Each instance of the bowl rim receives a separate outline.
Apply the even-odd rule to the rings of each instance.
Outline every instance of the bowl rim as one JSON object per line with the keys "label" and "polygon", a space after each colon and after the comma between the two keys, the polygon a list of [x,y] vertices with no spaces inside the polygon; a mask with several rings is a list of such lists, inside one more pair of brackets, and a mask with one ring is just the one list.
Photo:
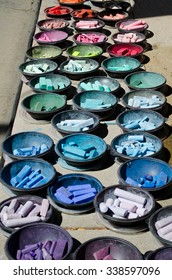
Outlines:
{"label": "bowl rim", "polygon": [[164,237],[159,236],[155,228],[155,224],[153,222],[154,218],[155,220],[157,216],[160,212],[164,212],[163,211],[168,209],[172,209],[172,205],[168,205],[163,207],[162,207],[154,212],[150,217],[149,220],[148,225],[149,229],[153,236],[157,238],[162,244],[165,244],[169,246],[172,246],[172,241],[162,238]]}
{"label": "bowl rim", "polygon": [[68,248],[68,253],[66,253],[66,255],[62,258],[64,259],[71,253],[73,245],[73,239],[71,235],[70,235],[68,231],[61,227],[55,224],[49,223],[40,222],[39,224],[32,223],[22,227],[19,229],[13,232],[7,239],[4,246],[4,250],[6,255],[7,255],[8,259],[13,259],[13,258],[8,249],[8,245],[11,240],[12,239],[17,235],[27,228],[37,227],[41,226],[47,228],[45,227],[49,227],[55,229],[56,229],[62,233],[67,237],[69,249]]}
{"label": "bowl rim", "polygon": [[153,138],[159,142],[160,146],[159,150],[156,151],[153,155],[149,156],[141,156],[145,158],[150,157],[156,157],[161,151],[163,147],[163,141],[158,137],[150,133],[148,133],[144,131],[131,131],[129,132],[122,133],[114,137],[111,142],[110,145],[111,148],[113,153],[114,153],[116,157],[117,156],[125,160],[135,159],[139,158],[137,156],[135,157],[128,156],[124,154],[117,152],[117,151],[114,147],[114,142],[124,136],[131,135],[143,135],[148,138]]}
{"label": "bowl rim", "polygon": [[[31,158],[27,159],[19,159],[6,164],[7,165],[4,165],[0,172],[0,179],[1,183],[7,187],[7,188],[11,190],[19,193],[20,192],[33,193],[33,192],[42,190],[48,187],[49,184],[53,183],[56,177],[57,173],[57,172],[53,165],[50,163],[42,159],[38,158]],[[47,165],[51,168],[53,175],[52,173],[52,178],[50,178],[48,182],[40,186],[35,188],[31,188],[25,189],[13,187],[13,186],[5,182],[1,175],[4,173],[4,170],[8,170],[9,167],[16,164],[17,163],[23,162],[24,160],[26,163],[31,161],[32,162],[39,163],[43,164],[47,166]]]}
{"label": "bowl rim", "polygon": [[[145,91],[150,94],[150,93],[159,95],[160,96],[164,99],[163,103],[158,106],[154,107],[150,107],[149,109],[154,110],[159,110],[164,106],[167,101],[167,99],[165,95],[161,92],[157,90],[149,89],[141,90],[137,89],[139,90],[132,90],[128,92],[127,92],[122,96],[121,100],[123,104],[124,104],[126,108],[133,109],[139,108],[137,107],[135,107],[128,105],[128,103],[123,100],[131,94],[139,93],[140,94],[144,93],[144,91]],[[139,109],[145,109],[147,108],[142,108],[140,106]]]}
{"label": "bowl rim", "polygon": [[[133,131],[133,132],[138,130],[133,130],[126,128],[123,126],[121,124],[119,120],[121,116],[126,114],[128,113],[140,111],[142,114],[144,111],[145,115],[146,113],[149,114],[156,115],[162,120],[162,124],[157,127],[153,129],[147,130],[145,131],[144,129],[143,131],[150,133],[156,132],[158,130],[163,127],[165,123],[165,119],[159,112],[151,110],[152,109],[129,109],[131,110],[126,110],[120,113],[116,118],[116,124],[124,131],[128,132]],[[140,129],[139,131],[141,131]]]}
{"label": "bowl rim", "polygon": [[[121,20],[116,23],[115,26],[116,29],[122,32],[126,32],[124,33],[133,31],[136,29],[129,30],[125,30],[121,28],[120,29],[120,24],[123,23],[124,20],[124,24],[126,21],[133,21],[134,22],[139,20],[137,19],[125,19],[123,20]],[[138,29],[137,30],[137,31],[142,32],[149,28],[149,26],[147,22],[145,23],[145,27]]]}
{"label": "bowl rim", "polygon": [[[13,134],[12,134],[5,139],[2,144],[2,149],[3,153],[7,154],[9,157],[17,160],[18,159],[36,158],[45,156],[46,155],[53,149],[54,143],[51,137],[47,134],[41,132],[35,131],[24,131],[22,132],[17,133]],[[12,153],[8,152],[5,148],[6,143],[10,140],[12,140],[16,137],[21,135],[25,135],[23,134],[35,134],[45,137],[50,141],[50,148],[46,151],[42,153],[35,156],[17,156]]]}
{"label": "bowl rim", "polygon": [[[66,207],[74,210],[82,207],[88,207],[93,204],[94,199],[95,197],[93,198],[88,202],[81,203],[77,204],[70,204],[72,205],[62,202],[56,198],[52,192],[52,189],[55,187],[52,185],[47,188],[47,192],[51,199],[57,204],[61,205],[62,207]],[[84,178],[90,180],[94,180],[94,183],[95,181],[97,185],[99,185],[100,190],[97,191],[97,194],[103,187],[103,186],[99,179],[91,175],[82,173],[78,174],[79,173],[70,173],[72,174],[67,174],[59,176],[55,183],[56,184],[59,179],[60,183],[62,179],[67,177],[68,178],[69,176],[73,176],[73,178]],[[56,190],[58,189],[57,187]],[[96,194],[94,195],[96,196]]]}
{"label": "bowl rim", "polygon": [[[101,64],[101,67],[104,68],[105,71],[112,73],[122,73],[131,72],[135,71],[141,67],[141,62],[139,62],[139,60],[134,57],[130,56],[112,56],[114,57],[110,57],[103,60]],[[114,59],[121,59],[121,60],[125,59],[130,60],[137,63],[139,65],[135,68],[130,70],[120,70],[122,71],[118,70],[117,71],[113,70],[110,70],[103,64],[108,61],[109,61]]]}
{"label": "bowl rim", "polygon": [[83,249],[82,248],[86,246],[90,243],[101,239],[102,240],[106,240],[110,239],[108,240],[114,239],[112,240],[120,242],[130,247],[136,251],[137,251],[138,255],[139,255],[141,260],[143,260],[143,256],[139,249],[132,243],[130,241],[123,239],[119,237],[113,236],[101,236],[99,237],[95,237],[88,240],[84,242],[80,245],[79,246],[75,251],[73,255],[74,260],[77,260],[77,256],[79,251]]}
{"label": "bowl rim", "polygon": [[57,46],[52,44],[52,45],[45,44],[41,44],[41,45],[32,46],[32,47],[27,49],[26,53],[26,57],[30,59],[31,60],[46,59],[46,58],[33,58],[33,56],[29,55],[29,52],[33,51],[31,50],[42,48],[42,49],[47,48],[53,48],[59,51],[59,54],[56,55],[50,58],[47,58],[48,59],[52,60],[55,59],[61,55],[63,51],[60,47]]}
{"label": "bowl rim", "polygon": [[[85,163],[89,163],[99,159],[100,158],[104,155],[105,155],[108,149],[108,146],[106,142],[100,137],[96,135],[87,133],[74,133],[76,134],[72,134],[62,137],[64,138],[59,139],[58,141],[55,145],[55,151],[58,156],[63,159],[69,162]],[[72,137],[77,137],[75,136],[80,136],[85,138],[86,137],[91,137],[97,139],[103,143],[104,147],[104,151],[101,151],[101,153],[95,157],[90,159],[82,160],[84,159],[73,159],[63,155],[59,150],[58,147],[61,143],[61,142],[66,140],[67,138]]]}
{"label": "bowl rim", "polygon": [[[37,60],[32,60],[26,61],[20,64],[19,66],[19,70],[23,75],[28,76],[39,76],[43,74],[48,74],[54,72],[58,67],[58,66],[57,62],[53,61],[49,59],[35,59]],[[43,63],[51,64],[53,65],[53,69],[50,69],[43,73],[28,73],[23,71],[24,68],[28,65],[34,65],[38,63],[38,64]]]}
{"label": "bowl rim", "polygon": [[[38,32],[34,34],[33,39],[37,42],[41,44],[46,44],[51,45],[63,42],[64,41],[69,37],[69,34],[66,32],[62,30],[58,30],[54,29],[56,30],[52,29],[54,30],[46,30]],[[58,32],[64,33],[64,38],[59,40],[52,41],[48,42],[50,41],[46,41],[46,42],[41,40],[38,38],[35,37],[42,35],[40,34],[51,33],[60,33]]]}
{"label": "bowl rim", "polygon": [[[42,75],[38,77],[33,77],[30,81],[29,79],[28,86],[34,91],[40,93],[59,93],[64,91],[70,88],[72,84],[72,81],[66,76],[59,74],[48,74],[46,75]],[[47,90],[37,89],[33,86],[32,85],[33,82],[40,78],[40,77],[51,78],[59,78],[64,80],[64,78],[66,82],[67,80],[68,85],[61,89],[53,90]]]}
{"label": "bowl rim", "polygon": [[[130,57],[132,58],[140,56],[143,53],[144,49],[141,45],[140,45],[136,43],[114,43],[107,47],[106,52],[113,57]],[[113,53],[109,50],[113,47],[118,47],[120,44],[122,48],[123,46],[125,47],[130,46],[132,48],[136,47],[140,49],[139,53],[134,55],[119,55],[115,53]],[[143,70],[142,72],[144,72]]]}
{"label": "bowl rim", "polygon": [[116,89],[111,91],[110,93],[114,92],[113,93],[117,92],[120,88],[120,82],[119,84],[118,80],[108,76],[92,76],[90,77],[84,78],[80,80],[77,86],[77,89],[79,89],[82,91],[76,91],[79,93],[84,91],[86,90],[81,90],[81,86],[80,85],[81,83],[90,79],[95,79],[100,80],[98,79],[104,78],[108,80],[110,81],[108,82],[116,83],[117,86]]}
{"label": "bowl rim", "polygon": [[[60,110],[65,108],[67,104],[66,96],[58,94],[59,93],[51,92],[48,93],[44,92],[40,92],[42,93],[38,93],[32,94],[27,96],[21,100],[21,107],[29,113],[33,114],[48,115],[59,111],[59,108]],[[63,99],[64,99],[64,105],[61,107],[51,111],[37,111],[27,108],[24,104],[24,103],[27,99],[31,99],[31,98],[36,96],[47,95],[52,95],[60,97]]]}
{"label": "bowl rim", "polygon": [[[164,75],[161,74],[157,72],[149,71],[138,71],[140,72],[132,73],[128,74],[124,79],[124,83],[130,88],[137,90],[156,89],[160,88],[165,84],[167,80]],[[147,88],[141,88],[134,86],[129,85],[129,82],[128,84],[127,79],[133,75],[137,75],[139,74],[143,74],[147,75],[151,74],[155,75],[160,76],[164,79],[164,82],[160,85],[154,86]]]}
{"label": "bowl rim", "polygon": [[[30,201],[34,200],[33,201],[37,199],[38,199],[40,203],[42,198],[43,201],[44,198],[40,196],[36,195],[24,194],[26,195],[17,195],[17,197],[15,196],[7,198],[4,200],[0,202],[0,210],[6,205],[8,205],[12,200],[17,198],[17,200],[23,199],[27,201],[32,200]],[[14,232],[17,229],[12,227],[7,227],[3,224],[1,220],[0,221],[0,228],[1,228],[7,232],[10,233]],[[44,222],[48,222],[52,216],[53,212],[53,208],[51,204],[49,202],[49,209],[47,212],[48,214],[48,211],[49,211],[49,214],[44,218]],[[23,226],[18,227],[20,228]]]}
{"label": "bowl rim", "polygon": [[[88,130],[87,129],[87,133],[92,131],[96,129],[100,124],[100,120],[98,116],[99,115],[97,115],[93,113],[88,111],[76,110],[70,109],[72,110],[68,110],[62,111],[53,116],[53,118],[51,120],[51,124],[53,127],[55,129],[61,133],[67,134],[71,134],[70,130],[68,131],[62,129],[57,127],[55,124],[55,119],[59,116],[66,113],[74,112],[76,113],[85,115],[85,114],[89,115],[89,116],[94,118],[96,121],[93,126],[93,127]],[[73,135],[74,134],[79,132],[76,132],[72,131]],[[85,133],[84,131],[81,133]]]}
{"label": "bowl rim", "polygon": [[[125,182],[125,181],[121,176],[121,171],[124,167],[125,165],[129,165],[134,161],[148,160],[149,161],[154,163],[156,162],[166,166],[167,167],[169,168],[167,169],[171,169],[170,165],[164,161],[156,158],[148,157],[143,157],[141,158],[131,159],[125,162],[120,165],[117,171],[117,174],[118,178],[122,185],[127,185],[131,186]],[[170,185],[172,181],[172,179],[164,185],[160,187],[152,188],[143,188],[146,190],[148,189],[151,193],[155,193],[160,190],[164,189],[169,186],[170,186]],[[172,173],[172,170],[171,171]]]}
{"label": "bowl rim", "polygon": [[[86,44],[88,45],[76,45],[68,47],[66,51],[67,56],[71,58],[79,59],[90,58],[94,58],[92,57],[96,58],[102,55],[103,51],[103,49],[99,46],[91,44]],[[91,47],[97,48],[98,51],[99,49],[99,54],[97,54],[93,56],[88,56],[90,57],[86,56],[80,56],[82,57],[78,56],[72,56],[74,55],[70,54],[70,50],[74,49],[76,47],[82,47],[87,49],[89,47],[93,48]]]}
{"label": "bowl rim", "polygon": [[63,74],[64,73],[72,75],[82,75],[95,72],[99,67],[99,63],[95,60],[87,57],[86,58],[82,58],[79,60],[85,60],[91,63],[91,62],[94,63],[95,67],[94,69],[83,72],[83,71],[72,72],[64,69],[64,67],[66,64],[70,62],[70,60],[75,60],[77,63],[78,59],[74,58],[70,59],[69,58],[60,64],[60,70]]}
{"label": "bowl rim", "polygon": [[[62,18],[49,18],[47,19],[40,20],[37,22],[37,26],[40,30],[44,31],[53,30],[62,30],[68,27],[69,26],[69,22],[66,20]],[[41,26],[46,22],[59,22],[57,21],[62,21],[66,24],[65,25],[64,27],[52,28],[45,28]]]}
{"label": "bowl rim", "polygon": [[[147,190],[128,185],[117,184],[115,185],[109,186],[98,192],[95,197],[94,202],[94,207],[97,212],[105,219],[111,222],[113,222],[117,225],[119,225],[119,224],[124,226],[132,224],[135,222],[136,223],[143,221],[146,221],[149,216],[155,211],[156,205],[154,197],[150,194]],[[97,204],[97,200],[102,193],[105,194],[108,190],[112,190],[117,189],[115,188],[134,190],[137,192],[141,192],[151,199],[152,206],[148,213],[140,217],[131,219],[125,219],[115,218],[111,216],[101,212]]]}
{"label": "bowl rim", "polygon": [[101,113],[106,112],[117,106],[118,102],[118,98],[113,94],[110,92],[104,92],[107,96],[111,96],[115,100],[113,105],[107,108],[99,109],[82,108],[82,107],[75,102],[75,101],[77,97],[90,92],[94,93],[98,93],[102,95],[103,94],[103,91],[89,90],[91,91],[83,91],[76,94],[72,99],[73,105],[78,108],[80,109],[78,110],[89,111],[95,113]]}

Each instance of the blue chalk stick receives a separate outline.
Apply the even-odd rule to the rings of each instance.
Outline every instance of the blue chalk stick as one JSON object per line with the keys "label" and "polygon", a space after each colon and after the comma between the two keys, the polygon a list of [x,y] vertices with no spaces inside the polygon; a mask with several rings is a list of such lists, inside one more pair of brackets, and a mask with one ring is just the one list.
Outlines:
{"label": "blue chalk stick", "polygon": [[70,198],[73,194],[70,192],[69,192],[67,188],[62,186],[63,187],[58,188],[56,191],[57,195],[59,193],[61,193],[65,195]]}
{"label": "blue chalk stick", "polygon": [[64,194],[62,193],[55,193],[54,195],[57,199],[58,200],[64,203],[69,204],[73,204],[73,200],[72,200]]}
{"label": "blue chalk stick", "polygon": [[16,177],[12,177],[10,181],[10,182],[12,186],[16,186],[18,182],[17,183]]}
{"label": "blue chalk stick", "polygon": [[96,193],[97,192],[95,188],[89,188],[87,189],[75,191],[73,193],[74,197],[89,193]]}
{"label": "blue chalk stick", "polygon": [[78,185],[71,185],[67,187],[67,190],[71,192],[75,191],[82,190],[90,188],[92,188],[91,184],[82,184]]}
{"label": "blue chalk stick", "polygon": [[40,174],[41,172],[41,170],[39,169],[35,169],[37,170],[33,170],[31,174],[30,173],[29,178],[30,180],[34,177]]}
{"label": "blue chalk stick", "polygon": [[21,182],[17,184],[16,187],[17,188],[23,188],[29,180],[29,177],[28,176],[26,177],[21,181],[19,181]]}
{"label": "blue chalk stick", "polygon": [[29,165],[25,165],[20,171],[20,172],[17,173],[16,178],[17,182],[19,183],[20,182],[27,176],[31,173],[32,169]]}
{"label": "blue chalk stick", "polygon": [[156,187],[160,187],[164,185],[168,182],[168,178],[167,174],[162,171],[157,175],[156,179],[157,179],[156,183]]}
{"label": "blue chalk stick", "polygon": [[43,179],[43,176],[40,174],[36,176],[31,179],[26,185],[28,188],[32,187],[38,182]]}
{"label": "blue chalk stick", "polygon": [[69,153],[73,155],[76,155],[80,157],[85,158],[86,154],[86,151],[85,151],[78,147],[72,146],[65,144],[67,145],[63,145],[63,149],[64,151]]}
{"label": "blue chalk stick", "polygon": [[89,193],[87,194],[86,194],[79,196],[73,198],[74,205],[75,204],[87,202],[91,200],[95,197],[95,193]]}
{"label": "blue chalk stick", "polygon": [[141,184],[140,184],[136,181],[129,177],[127,177],[125,181],[126,181],[127,184],[138,187],[141,187]]}
{"label": "blue chalk stick", "polygon": [[35,188],[36,187],[41,186],[47,183],[48,179],[45,177],[43,177],[43,178],[33,185],[32,184],[31,188]]}

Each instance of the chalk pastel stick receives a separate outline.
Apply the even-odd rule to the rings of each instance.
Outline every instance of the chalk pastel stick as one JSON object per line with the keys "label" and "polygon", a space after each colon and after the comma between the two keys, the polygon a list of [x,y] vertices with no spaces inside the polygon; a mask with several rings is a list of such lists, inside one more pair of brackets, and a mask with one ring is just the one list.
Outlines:
{"label": "chalk pastel stick", "polygon": [[130,219],[134,219],[139,217],[139,215],[137,213],[129,212],[128,217],[126,218]]}
{"label": "chalk pastel stick", "polygon": [[137,206],[135,205],[131,205],[133,204],[121,202],[120,204],[120,208],[122,208],[134,213],[136,212],[137,208]]}
{"label": "chalk pastel stick", "polygon": [[48,199],[43,199],[42,202],[40,212],[40,216],[46,217],[48,210],[49,206],[49,202]]}
{"label": "chalk pastel stick", "polygon": [[172,223],[168,224],[169,225],[162,227],[164,228],[160,228],[157,232],[159,236],[160,235],[162,237],[166,234],[170,232],[172,232]]}
{"label": "chalk pastel stick", "polygon": [[100,210],[102,213],[106,213],[108,210],[108,206],[103,202],[102,201],[99,205]]}
{"label": "chalk pastel stick", "polygon": [[87,202],[94,198],[95,197],[95,193],[89,193],[79,196],[73,198],[74,205],[75,204]]}
{"label": "chalk pastel stick", "polygon": [[41,218],[37,216],[32,216],[34,217],[25,217],[18,219],[13,219],[4,221],[5,226],[8,227],[17,227],[25,225],[30,223],[37,222],[41,220]]}
{"label": "chalk pastel stick", "polygon": [[141,204],[144,205],[146,204],[147,200],[145,197],[137,195],[127,191],[117,188],[116,188],[114,192],[115,195],[121,197],[125,198],[130,200]]}
{"label": "chalk pastel stick", "polygon": [[107,256],[109,254],[110,250],[110,246],[105,246],[107,247],[104,247],[94,252],[93,255],[96,261],[97,260],[101,260]]}
{"label": "chalk pastel stick", "polygon": [[6,212],[7,214],[8,208],[8,206],[6,204],[2,209],[0,213],[0,216],[1,220],[3,216]]}
{"label": "chalk pastel stick", "polygon": [[32,169],[29,165],[26,165],[20,170],[21,171],[17,173],[16,178],[17,182],[20,183],[24,178],[30,174]]}
{"label": "chalk pastel stick", "polygon": [[91,193],[96,193],[97,192],[95,188],[89,188],[87,189],[75,191],[73,193],[74,197],[75,197],[85,194],[89,193],[93,192]]}
{"label": "chalk pastel stick", "polygon": [[145,208],[137,208],[136,213],[140,216],[142,216],[148,213],[148,210]]}
{"label": "chalk pastel stick", "polygon": [[41,205],[37,205],[39,204],[33,206],[35,207],[28,213],[28,216],[36,216],[40,213]]}
{"label": "chalk pastel stick", "polygon": [[67,241],[65,239],[61,239],[59,238],[56,243],[56,244],[53,254],[53,259],[56,260],[62,259],[63,255],[64,255],[65,249],[67,245]]}
{"label": "chalk pastel stick", "polygon": [[172,223],[172,216],[168,216],[168,217],[163,218],[155,222],[155,228],[158,230],[163,227],[168,225],[168,224]]}
{"label": "chalk pastel stick", "polygon": [[121,207],[108,206],[111,211],[116,215],[120,216],[121,217],[126,217],[128,214],[128,210],[120,208]]}
{"label": "chalk pastel stick", "polygon": [[67,190],[72,192],[75,191],[85,189],[91,188],[92,187],[91,184],[80,184],[76,185],[69,185],[67,188]]}
{"label": "chalk pastel stick", "polygon": [[27,201],[23,206],[18,213],[20,215],[23,217],[27,216],[28,213],[33,209],[34,205],[32,201]]}
{"label": "chalk pastel stick", "polygon": [[21,218],[21,215],[14,213],[10,214],[6,213],[4,213],[2,219],[3,221],[8,220]]}
{"label": "chalk pastel stick", "polygon": [[107,198],[109,199],[106,199],[105,203],[108,207],[113,205],[114,201],[112,198]]}
{"label": "chalk pastel stick", "polygon": [[15,213],[19,205],[19,203],[18,199],[14,198],[15,199],[12,199],[8,207],[8,213]]}
{"label": "chalk pastel stick", "polygon": [[46,260],[52,260],[52,256],[47,252],[45,248],[42,248],[43,259]]}

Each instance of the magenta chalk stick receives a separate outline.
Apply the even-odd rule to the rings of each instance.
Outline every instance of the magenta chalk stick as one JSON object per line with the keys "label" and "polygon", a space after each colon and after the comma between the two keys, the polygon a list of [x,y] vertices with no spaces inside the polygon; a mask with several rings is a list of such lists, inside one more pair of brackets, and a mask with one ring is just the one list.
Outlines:
{"label": "magenta chalk stick", "polygon": [[111,247],[108,246],[104,247],[101,249],[93,253],[93,255],[96,261],[97,260],[103,260],[105,256],[106,257],[108,255],[109,255],[110,248]]}

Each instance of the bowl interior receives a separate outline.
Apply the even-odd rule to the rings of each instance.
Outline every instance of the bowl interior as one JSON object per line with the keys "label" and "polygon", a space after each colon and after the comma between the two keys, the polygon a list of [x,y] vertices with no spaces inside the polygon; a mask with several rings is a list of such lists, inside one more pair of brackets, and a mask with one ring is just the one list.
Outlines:
{"label": "bowl interior", "polygon": [[128,87],[135,89],[149,89],[158,88],[165,84],[166,80],[164,76],[158,73],[150,72],[148,72],[144,71],[146,72],[141,72],[130,74],[124,80]]}
{"label": "bowl interior", "polygon": [[[93,30],[96,31],[101,30],[105,25],[105,24],[102,20],[96,19],[89,19],[89,23],[90,22],[93,24],[89,25],[88,26],[88,21],[83,19],[82,22],[83,23],[85,24],[83,25],[84,24],[80,25],[81,20],[75,20],[73,23],[74,28],[79,31],[81,32],[82,31],[90,31],[90,28],[93,32]],[[94,25],[93,23],[91,22],[94,22]],[[79,27],[78,25],[79,23]]]}
{"label": "bowl interior", "polygon": [[94,123],[91,125],[89,127],[86,131],[87,132],[91,131],[95,129],[99,126],[99,117],[94,114],[93,113],[79,110],[70,110],[62,112],[61,112],[57,114],[52,118],[51,123],[54,128],[59,131],[63,133],[69,134],[78,132],[79,129],[80,133],[82,130],[84,133],[84,130],[83,130],[78,127],[76,129],[72,128],[72,131],[70,127],[71,126],[59,126],[60,123],[63,122],[70,120],[73,121],[77,120],[77,121],[81,120],[85,121],[91,119],[89,118],[93,118]]}
{"label": "bowl interior", "polygon": [[140,66],[140,62],[138,60],[131,57],[113,57],[111,58],[105,59],[102,63],[102,67],[108,72],[126,72],[124,73],[138,69]]}
{"label": "bowl interior", "polygon": [[[55,146],[55,150],[57,154],[63,157],[72,161],[79,162],[89,162],[94,160],[105,154],[106,150],[107,150],[107,146],[103,139],[97,136],[89,134],[83,134],[77,133],[79,134],[75,134],[66,136],[59,140]],[[71,145],[71,143],[76,143],[74,144],[83,150],[87,147],[93,147],[95,151],[95,152],[90,159],[90,157],[87,158],[75,156],[74,154],[66,153],[63,156],[63,148],[61,148],[65,145]]]}
{"label": "bowl interior", "polygon": [[105,77],[96,76],[98,77],[91,77],[84,79],[83,80],[79,82],[78,87],[78,92],[84,91],[95,90],[101,90],[104,92],[111,92],[113,93],[119,90],[120,86],[119,82],[116,80],[109,77],[103,76]]}
{"label": "bowl interior", "polygon": [[40,30],[51,30],[60,29],[64,29],[69,25],[68,21],[67,21],[63,19],[44,19],[46,20],[42,20],[37,23],[38,26]]}
{"label": "bowl interior", "polygon": [[103,52],[102,48],[98,47],[100,46],[92,45],[78,45],[70,47],[67,50],[67,52],[68,56],[76,58],[89,57],[95,57],[100,56]]}
{"label": "bowl interior", "polygon": [[[139,159],[134,159],[126,162],[121,165],[118,171],[118,177],[120,181],[124,184],[126,184],[126,178],[130,178],[139,184],[139,178],[143,178],[143,177],[148,175],[153,177],[154,178],[159,178],[155,176],[159,176],[162,172],[167,175],[167,183],[163,183],[163,180],[160,185],[155,187],[144,187],[144,189],[146,189],[150,191],[155,191],[164,187],[171,182],[172,178],[172,170],[169,164],[165,163],[164,161],[152,158],[141,158]],[[139,186],[142,187],[142,185]]]}
{"label": "bowl interior", "polygon": [[[129,186],[116,185],[114,186],[108,187],[104,189],[97,194],[95,199],[94,201],[94,205],[96,210],[104,219],[109,220],[109,221],[122,226],[133,226],[138,222],[145,220],[154,210],[155,206],[155,202],[153,197],[146,191],[140,188],[133,187]],[[99,206],[102,202],[106,203],[107,199],[113,199],[113,202],[117,197],[114,193],[114,192],[116,188],[123,190],[138,196],[146,199],[146,203],[144,207],[147,211],[147,213],[142,216],[135,218],[130,219],[128,218],[113,217],[112,212],[107,211],[109,212],[104,213],[101,211]]]}
{"label": "bowl interior", "polygon": [[54,30],[50,31],[43,31],[36,34],[35,34],[34,38],[39,42],[48,43],[52,43],[56,42],[55,43],[64,41],[68,36],[68,33],[60,30]]}
{"label": "bowl interior", "polygon": [[128,17],[128,13],[127,12],[118,10],[118,11],[111,9],[113,10],[105,10],[98,13],[98,17],[104,21],[106,22],[110,21],[108,22],[115,22],[119,21],[123,19],[126,19]]}
{"label": "bowl interior", "polygon": [[130,42],[131,43],[141,43],[146,40],[146,36],[142,33],[138,32],[135,32],[125,33],[120,32],[112,35],[112,39],[113,41],[119,43],[117,42],[122,43],[120,42],[126,43]]}
{"label": "bowl interior", "polygon": [[[125,125],[133,122],[136,121],[136,122],[142,120],[142,122],[145,118],[147,119],[146,124],[148,124],[144,127],[142,127],[142,131],[144,130],[150,132],[154,131],[161,128],[164,124],[164,119],[162,115],[155,111],[139,109],[135,109],[135,110],[126,111],[122,113],[119,115],[118,116],[116,120],[118,125],[121,126],[122,129],[126,131],[135,130],[137,130],[137,128],[126,128]],[[149,128],[149,123],[154,124],[154,126],[150,126]]]}
{"label": "bowl interior", "polygon": [[131,43],[119,43],[117,44],[111,45],[107,48],[107,52],[112,56],[127,56],[136,57],[142,54],[143,50],[143,47],[140,45],[135,44]]}
{"label": "bowl interior", "polygon": [[79,260],[95,260],[93,254],[99,250],[104,248],[108,246],[109,248],[109,252],[113,259],[120,260],[126,260],[143,259],[141,254],[139,250],[131,243],[123,239],[121,239],[114,237],[100,237],[89,240],[81,245],[76,251],[75,254],[74,259]]}
{"label": "bowl interior", "polygon": [[41,92],[59,92],[64,90],[69,87],[70,87],[71,83],[71,82],[69,78],[62,75],[54,74],[49,74],[49,75],[37,77],[35,77],[29,81],[29,86],[36,91]]}
{"label": "bowl interior", "polygon": [[78,60],[74,59],[71,59],[63,62],[60,66],[61,73],[62,72],[63,72],[71,74],[79,74],[83,75],[85,73],[89,73],[98,69],[99,67],[99,63],[92,59],[87,58]]}
{"label": "bowl interior", "polygon": [[[24,160],[15,161],[8,164],[4,166],[1,172],[1,179],[2,183],[6,185],[9,188],[16,191],[35,191],[44,187],[52,181],[54,180],[56,173],[56,172],[52,165],[49,163],[43,160],[37,159],[34,160],[30,159],[22,159]],[[22,169],[25,165],[29,165],[34,171],[38,170],[38,169],[42,171],[40,172],[46,179],[47,183],[43,183],[38,187],[24,189],[22,188],[18,188],[14,186],[12,186],[11,181],[10,183],[11,178],[15,177]]]}
{"label": "bowl interior", "polygon": [[[57,94],[53,94],[47,93],[49,94],[39,94],[31,95],[22,100],[22,106],[27,110],[29,110],[35,112],[44,113],[42,114],[48,113],[51,111],[59,109],[65,106],[66,102],[66,101],[65,97]],[[46,111],[42,108],[46,108]]]}
{"label": "bowl interior", "polygon": [[46,59],[46,58],[50,59],[54,59],[61,55],[62,51],[62,49],[60,47],[52,45],[43,45],[41,46],[35,46],[27,50],[26,55],[28,57],[31,59],[35,60],[36,59]]}
{"label": "bowl interior", "polygon": [[[71,204],[63,202],[55,196],[56,190],[63,186],[64,187],[67,189],[68,186],[77,186],[79,191],[79,186],[87,184],[91,185],[91,187],[96,189],[95,196],[101,189],[102,191],[102,185],[99,180],[98,180],[92,176],[87,175],[83,174],[69,174],[67,175],[59,176],[57,180],[53,185],[48,188],[48,192],[50,196],[56,203],[61,205],[64,207],[74,209],[85,207],[87,207],[91,204],[92,204],[94,197],[88,200],[89,201],[85,201],[75,204]],[[71,194],[70,199],[72,199],[76,196],[72,195]],[[73,192],[70,193],[73,194]]]}
{"label": "bowl interior", "polygon": [[[45,144],[47,148],[47,152],[48,151],[53,147],[53,142],[51,138],[47,135],[42,133],[36,132],[23,132],[13,135],[12,135],[5,140],[4,141],[2,145],[3,152],[7,153],[8,155],[12,157],[16,158],[18,157],[14,155],[14,150],[24,148],[36,146],[35,147],[42,145],[40,144]],[[45,152],[40,152],[40,154],[43,154]]]}
{"label": "bowl interior", "polygon": [[23,227],[12,234],[8,239],[5,245],[5,250],[6,254],[9,259],[16,259],[16,254],[18,249],[22,250],[26,245],[31,245],[40,242],[44,242],[47,240],[64,240],[67,242],[64,254],[63,253],[62,259],[65,259],[71,251],[73,245],[73,241],[71,237],[68,232],[58,226],[51,224],[50,224],[41,223],[37,225],[33,224]]}
{"label": "bowl interior", "polygon": [[[116,28],[120,31],[127,32],[131,32],[137,30],[135,31],[141,32],[145,31],[148,27],[148,25],[145,21],[133,19],[126,19],[122,21],[118,21],[116,24]],[[131,28],[128,30],[127,29],[128,26],[134,23],[133,27],[129,27]],[[136,25],[138,25],[141,27],[136,27]]]}
{"label": "bowl interior", "polygon": [[24,63],[19,66],[19,70],[25,75],[32,76],[40,75],[48,73],[53,72],[57,69],[58,66],[56,62],[46,59],[42,59],[38,60],[28,61]]}
{"label": "bowl interior", "polygon": [[172,246],[168,246],[166,247],[162,247],[148,254],[149,255],[145,258],[148,260],[172,260]]}

